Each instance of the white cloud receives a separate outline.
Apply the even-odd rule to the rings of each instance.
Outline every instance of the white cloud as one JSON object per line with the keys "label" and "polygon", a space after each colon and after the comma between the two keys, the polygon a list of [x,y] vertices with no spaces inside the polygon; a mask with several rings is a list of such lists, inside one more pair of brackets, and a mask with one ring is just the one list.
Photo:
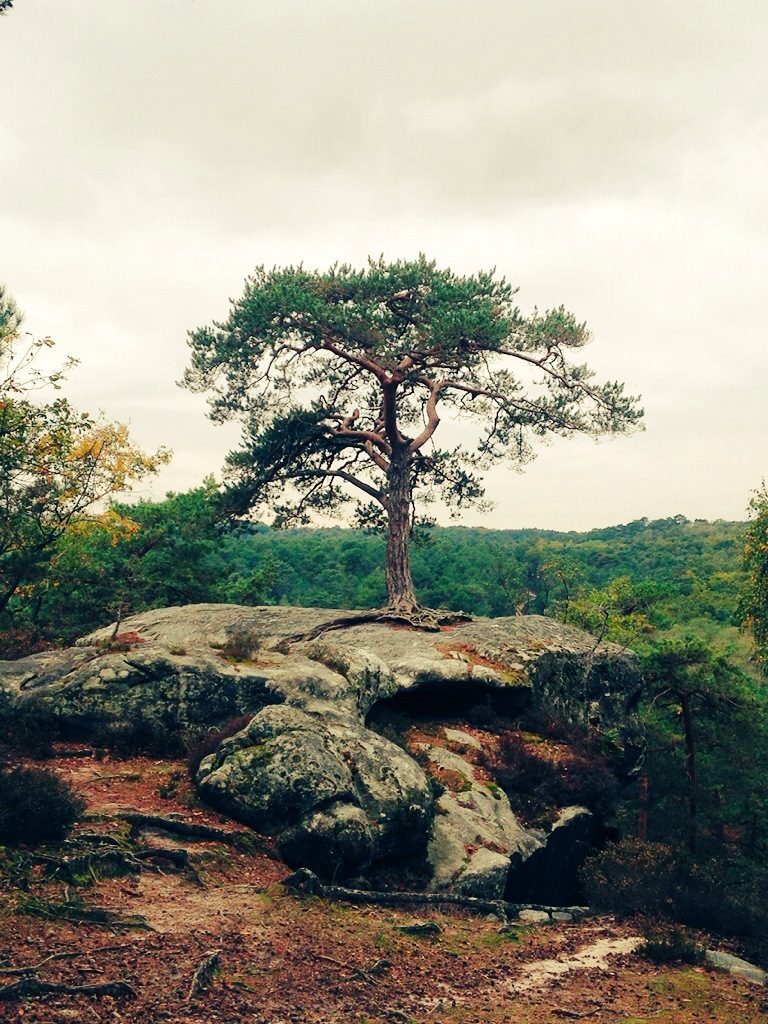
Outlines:
{"label": "white cloud", "polygon": [[762,313],[768,203],[766,178],[768,71],[762,48],[768,15],[762,2],[614,4],[611,0],[464,3],[459,0],[389,0],[365,5],[349,0],[281,4],[273,0],[135,0],[130,5],[81,0],[75,6],[24,0],[0,24],[0,85],[6,98],[0,118],[0,273],[28,315],[27,326],[82,359],[69,389],[77,403],[129,421],[144,445],[170,444],[178,453],[156,489],[189,487],[219,467],[237,432],[207,424],[202,400],[175,388],[186,361],[185,331],[219,316],[257,263],[363,261],[369,253],[408,257],[422,250],[460,272],[493,266],[519,286],[522,308],[565,304],[590,323],[596,340],[584,355],[602,377],[617,377],[645,398],[648,432],[597,446],[581,441],[557,441],[521,476],[491,473],[495,525],[579,528],[649,515],[743,516],[749,491],[764,475],[766,353]]}

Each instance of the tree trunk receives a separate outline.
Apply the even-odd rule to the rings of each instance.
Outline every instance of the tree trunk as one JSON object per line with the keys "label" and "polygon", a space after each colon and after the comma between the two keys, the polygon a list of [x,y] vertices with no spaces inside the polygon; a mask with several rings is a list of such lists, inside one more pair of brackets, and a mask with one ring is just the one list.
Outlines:
{"label": "tree trunk", "polygon": [[408,615],[419,609],[412,582],[409,557],[409,547],[411,503],[410,460],[407,446],[400,445],[393,450],[387,474],[387,512],[388,522],[385,573],[389,607],[396,612]]}
{"label": "tree trunk", "polygon": [[643,773],[638,780],[639,811],[638,814],[638,838],[643,842],[647,840],[648,799],[648,777],[647,773]]}
{"label": "tree trunk", "polygon": [[691,854],[696,854],[698,825],[697,818],[697,789],[694,735],[691,706],[691,698],[689,694],[682,694],[681,699],[681,705],[685,736],[685,763],[688,785],[689,822],[688,831],[688,848]]}

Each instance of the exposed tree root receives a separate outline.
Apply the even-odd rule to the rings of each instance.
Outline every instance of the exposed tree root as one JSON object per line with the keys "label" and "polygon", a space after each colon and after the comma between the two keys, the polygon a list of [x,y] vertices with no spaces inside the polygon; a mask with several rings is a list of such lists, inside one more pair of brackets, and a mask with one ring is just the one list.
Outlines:
{"label": "exposed tree root", "polygon": [[513,903],[502,900],[491,900],[448,893],[389,892],[350,889],[324,883],[308,868],[301,868],[281,881],[283,885],[300,893],[345,902],[395,907],[400,906],[438,906],[453,905],[485,915],[491,913],[505,921],[514,918],[523,910],[534,910],[543,911],[551,915],[555,912],[567,912],[575,919],[590,915],[589,908],[555,906],[527,903]]}
{"label": "exposed tree root", "polygon": [[109,982],[90,985],[70,985],[62,983],[45,982],[33,977],[25,977],[16,982],[0,987],[0,1000],[7,1001],[52,993],[77,994],[92,996],[130,997],[135,998],[137,993],[129,984],[123,981]]}
{"label": "exposed tree root", "polygon": [[135,851],[134,855],[137,860],[142,861],[149,859],[160,859],[168,862],[181,869],[188,869],[190,864],[189,852],[185,849],[179,848],[150,847]]}
{"label": "exposed tree root", "polygon": [[26,896],[15,906],[16,913],[57,920],[64,920],[76,923],[100,924],[113,928],[135,928],[147,930],[154,930],[142,915],[134,915],[123,917],[104,907],[90,906],[78,902],[68,901],[58,903],[46,901],[33,896]]}
{"label": "exposed tree root", "polygon": [[48,855],[36,854],[31,858],[32,862],[42,866],[46,875],[57,877],[63,881],[73,883],[84,876],[102,876],[117,877],[138,872],[142,866],[133,854],[124,850],[111,848],[92,850],[61,858]]}
{"label": "exposed tree root", "polygon": [[63,959],[72,959],[84,956],[92,957],[105,952],[118,950],[132,947],[132,943],[105,946],[92,950],[61,951],[50,954],[36,964],[18,967],[0,967],[0,976],[20,976],[37,973],[39,969],[51,962]]}
{"label": "exposed tree root", "polygon": [[407,610],[394,607],[385,607],[330,619],[307,631],[290,635],[281,639],[274,647],[275,651],[284,652],[293,644],[314,639],[330,631],[371,623],[400,625],[427,632],[439,632],[442,626],[451,625],[471,621],[471,616],[460,612],[454,612],[442,609],[418,608]]}
{"label": "exposed tree root", "polygon": [[75,883],[84,876],[103,877],[119,877],[148,869],[159,870],[151,861],[163,860],[182,870],[188,870],[197,882],[199,880],[190,863],[189,851],[179,847],[169,848],[154,846],[128,850],[118,845],[109,844],[106,848],[86,849],[71,855],[60,858],[48,855],[36,854],[31,857],[32,863],[41,865],[47,875],[54,876],[71,883]]}
{"label": "exposed tree root", "polygon": [[192,1000],[205,991],[209,986],[218,970],[221,950],[208,951],[195,970],[188,995],[188,1001]]}
{"label": "exposed tree root", "polygon": [[248,853],[258,852],[274,860],[280,859],[275,849],[255,833],[242,830],[227,830],[195,822],[190,822],[180,818],[136,812],[123,812],[115,816],[131,825],[131,835],[135,836],[145,829],[156,829],[187,838],[217,841]]}

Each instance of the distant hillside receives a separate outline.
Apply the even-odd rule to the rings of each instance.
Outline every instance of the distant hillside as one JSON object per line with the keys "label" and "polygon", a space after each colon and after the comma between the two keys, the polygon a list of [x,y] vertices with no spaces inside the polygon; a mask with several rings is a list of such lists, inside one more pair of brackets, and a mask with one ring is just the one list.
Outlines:
{"label": "distant hillside", "polygon": [[[732,622],[742,581],[741,554],[744,523],[673,518],[652,521],[641,519],[629,524],[581,533],[538,530],[490,530],[460,527],[436,528],[413,548],[413,573],[419,596],[426,604],[494,616],[522,611],[551,613],[567,592],[582,584],[599,588],[618,576],[663,587],[666,596],[659,610],[665,626],[700,618],[725,626]],[[384,601],[383,539],[349,529],[296,529],[276,531],[256,526],[252,531],[228,538],[223,554],[234,570],[245,574],[271,560],[272,572],[263,597],[270,601],[306,606],[371,607]]]}

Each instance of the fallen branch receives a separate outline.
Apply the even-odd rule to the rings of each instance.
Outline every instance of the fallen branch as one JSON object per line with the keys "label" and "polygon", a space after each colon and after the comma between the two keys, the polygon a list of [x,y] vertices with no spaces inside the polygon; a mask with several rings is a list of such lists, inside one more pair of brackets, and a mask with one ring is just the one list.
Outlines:
{"label": "fallen branch", "polygon": [[188,1001],[192,1000],[207,989],[218,970],[221,950],[215,950],[207,952],[198,965],[194,973],[188,996]]}
{"label": "fallen branch", "polygon": [[600,1011],[603,1007],[602,1004],[588,1011],[575,1011],[565,1008],[556,1007],[552,1008],[550,1012],[555,1015],[571,1019],[583,1019],[594,1015]]}
{"label": "fallen branch", "polygon": [[27,977],[11,984],[0,987],[0,1000],[5,1001],[52,993],[73,994],[79,994],[93,996],[106,996],[136,998],[136,991],[127,983],[122,981],[101,983],[90,985],[70,985],[62,983],[45,982],[33,977]]}
{"label": "fallen branch", "polygon": [[327,955],[315,954],[316,959],[330,963],[340,968],[351,972],[349,976],[345,980],[362,980],[374,985],[379,983],[376,976],[382,974],[391,966],[388,960],[382,959],[377,960],[370,968],[360,968]]}
{"label": "fallen branch", "polygon": [[15,908],[16,913],[58,920],[65,920],[75,923],[84,923],[101,924],[114,928],[138,928],[148,930],[154,930],[142,915],[132,915],[124,918],[106,908],[71,902],[56,903],[44,901],[32,896],[26,896]]}
{"label": "fallen branch", "polygon": [[16,976],[35,973],[41,968],[50,962],[62,959],[70,959],[85,956],[92,957],[101,953],[134,947],[131,942],[122,944],[98,947],[92,950],[65,951],[53,953],[35,964],[21,967],[6,967],[0,968],[0,975],[11,976]]}
{"label": "fallen branch", "polygon": [[258,852],[278,861],[280,857],[272,847],[254,833],[241,830],[228,830],[196,822],[191,822],[180,818],[136,812],[121,812],[116,816],[130,825],[131,833],[135,836],[145,829],[157,829],[188,838],[216,841],[239,848],[244,852]]}
{"label": "fallen branch", "polygon": [[567,907],[525,903],[512,903],[502,900],[492,900],[449,893],[388,892],[351,889],[323,883],[313,872],[306,868],[301,868],[282,880],[283,885],[300,893],[345,902],[393,907],[402,906],[435,906],[454,905],[483,915],[491,913],[505,921],[516,916],[523,910],[536,910],[548,913],[561,912],[570,913],[574,919],[589,916],[590,910],[584,907]]}

